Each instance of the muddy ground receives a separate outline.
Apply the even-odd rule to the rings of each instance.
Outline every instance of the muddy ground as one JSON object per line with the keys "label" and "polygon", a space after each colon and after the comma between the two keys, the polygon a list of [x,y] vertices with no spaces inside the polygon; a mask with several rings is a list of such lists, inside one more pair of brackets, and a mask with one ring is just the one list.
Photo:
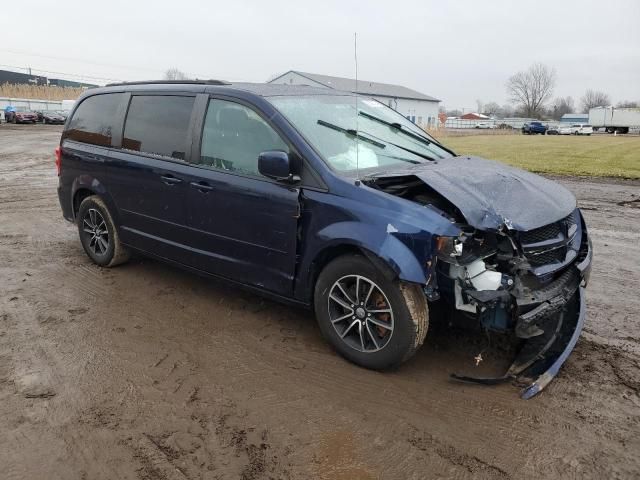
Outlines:
{"label": "muddy ground", "polygon": [[[343,479],[502,478],[638,478],[640,468],[640,182],[573,179],[559,180],[577,195],[586,215],[596,252],[585,332],[561,374],[542,394],[530,401],[519,400],[516,386],[479,387],[450,382],[451,371],[474,371],[473,357],[486,347],[484,340],[437,328],[414,359],[397,371],[383,374],[364,370],[342,360],[323,342],[312,315],[143,258],[111,270],[94,267],[82,250],[75,227],[62,219],[57,198],[53,151],[59,138],[60,127],[1,125],[0,130],[0,479],[193,479],[330,478]],[[490,367],[499,354],[490,348],[484,354]]]}

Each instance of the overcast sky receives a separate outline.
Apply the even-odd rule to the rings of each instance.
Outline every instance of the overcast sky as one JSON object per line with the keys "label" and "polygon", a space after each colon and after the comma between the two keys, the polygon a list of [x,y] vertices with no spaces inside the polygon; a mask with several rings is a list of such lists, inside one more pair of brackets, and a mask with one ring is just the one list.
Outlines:
{"label": "overcast sky", "polygon": [[640,99],[640,0],[573,1],[547,0],[511,1],[433,1],[263,0],[182,0],[178,1],[108,0],[27,0],[2,2],[3,32],[20,32],[15,35],[3,35],[0,44],[0,69],[15,66],[87,76],[121,80],[161,78],[166,69],[173,66],[193,76],[260,82],[291,69],[332,75],[353,77],[354,71],[353,33],[358,32],[358,66],[360,79],[400,84],[441,99],[448,108],[474,108],[477,100],[507,102],[504,85],[509,76],[537,61],[556,68],[558,80],[554,96],[573,96],[577,101],[588,87],[608,92],[614,101]]}

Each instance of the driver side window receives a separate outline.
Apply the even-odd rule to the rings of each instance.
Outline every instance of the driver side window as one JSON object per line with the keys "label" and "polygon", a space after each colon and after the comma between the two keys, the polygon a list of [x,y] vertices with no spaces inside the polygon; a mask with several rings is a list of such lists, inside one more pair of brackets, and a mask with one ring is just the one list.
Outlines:
{"label": "driver side window", "polygon": [[203,128],[200,163],[217,169],[251,175],[260,175],[258,169],[258,155],[262,152],[269,150],[279,150],[289,153],[289,148],[273,128],[268,125],[255,111],[243,105],[225,100],[210,99]]}

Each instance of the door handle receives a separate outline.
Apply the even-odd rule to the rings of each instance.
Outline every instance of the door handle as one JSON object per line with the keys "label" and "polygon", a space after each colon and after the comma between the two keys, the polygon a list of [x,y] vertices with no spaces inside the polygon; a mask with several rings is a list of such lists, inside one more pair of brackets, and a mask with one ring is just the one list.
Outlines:
{"label": "door handle", "polygon": [[203,193],[206,193],[214,189],[214,187],[204,182],[191,182],[190,185],[198,190]]}
{"label": "door handle", "polygon": [[169,174],[165,175],[161,175],[161,178],[164,183],[168,185],[174,185],[182,182],[182,180]]}

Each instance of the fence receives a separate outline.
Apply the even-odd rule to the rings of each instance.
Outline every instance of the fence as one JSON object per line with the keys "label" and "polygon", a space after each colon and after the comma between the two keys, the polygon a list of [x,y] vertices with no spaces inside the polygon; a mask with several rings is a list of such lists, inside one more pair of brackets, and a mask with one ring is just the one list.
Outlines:
{"label": "fence", "polygon": [[0,97],[0,121],[4,120],[5,113],[4,111],[7,106],[19,107],[23,107],[31,111],[51,111],[70,110],[69,100],[62,100],[58,101],[54,100],[46,100],[28,99],[20,98]]}

